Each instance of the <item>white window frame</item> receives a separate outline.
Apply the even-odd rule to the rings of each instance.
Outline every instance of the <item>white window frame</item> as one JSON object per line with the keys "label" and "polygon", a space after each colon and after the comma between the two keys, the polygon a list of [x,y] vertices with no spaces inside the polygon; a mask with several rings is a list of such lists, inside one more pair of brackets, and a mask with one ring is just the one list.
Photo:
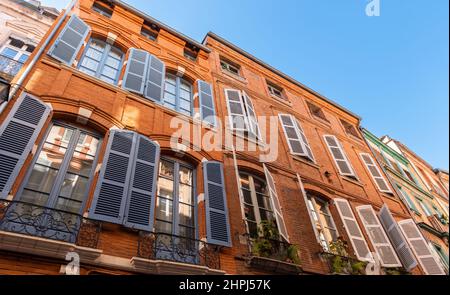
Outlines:
{"label": "white window frame", "polygon": [[[314,225],[314,231],[319,242],[325,251],[331,252],[330,247],[330,242],[334,242],[333,237],[329,237],[324,233],[326,228],[329,231],[334,231],[339,238],[339,233],[333,217],[330,210],[330,202],[322,199],[318,197],[307,193],[306,196],[308,204],[307,205],[309,211],[314,222],[313,227]],[[322,214],[320,210],[320,206],[317,202],[322,202],[326,207],[324,215],[327,215],[330,219],[332,224],[330,226],[326,226],[323,221],[321,217]],[[327,243],[326,247],[322,243],[319,230],[317,227],[317,223],[321,230],[326,243]],[[314,215],[316,215],[318,220],[315,219]],[[312,208],[310,207],[310,203],[314,207]]]}
{"label": "white window frame", "polygon": [[[352,165],[348,158],[348,157],[341,143],[336,136],[332,135],[323,135],[324,140],[326,145],[327,146],[329,151],[340,174],[340,175],[349,177],[353,177],[357,179],[358,181],[358,178]],[[351,173],[343,173],[340,168],[338,164],[337,159],[335,158],[330,145],[329,145],[327,141],[327,137],[333,137],[336,142],[338,146],[334,148],[339,148],[343,156],[345,161],[349,167],[351,171]]]}
{"label": "white window frame", "polygon": [[[11,59],[20,63],[25,63],[26,61],[26,60],[22,62],[20,61],[19,60],[22,55],[26,55],[28,60],[29,56],[30,58],[31,53],[25,50],[28,48],[29,44],[26,44],[24,41],[24,45],[20,48],[10,45],[11,41],[11,38],[8,38],[8,40],[5,45],[2,46],[0,50],[0,54],[7,48],[12,50],[17,51],[17,54],[12,58]],[[6,57],[9,58],[11,57]]]}
{"label": "white window frame", "polygon": [[[310,160],[314,163],[316,163],[315,159],[314,154],[302,127],[300,123],[293,115],[289,114],[281,114],[281,113],[277,116],[279,116],[280,123],[281,123],[284,134],[291,153],[293,155],[304,157]],[[298,138],[304,152],[300,153],[294,152],[288,137],[286,127],[283,123],[282,117],[284,116],[288,116],[294,124],[294,128],[296,132],[297,138]],[[311,152],[311,156],[307,152],[308,148]]]}
{"label": "white window frame", "polygon": [[[221,69],[233,75],[241,77],[241,70],[240,66],[236,65],[235,65],[231,62],[225,59],[221,58],[220,59],[220,65]],[[236,72],[236,73],[233,71],[230,69],[234,69]]]}
{"label": "white window frame", "polygon": [[[380,192],[389,193],[393,193],[391,189],[390,188],[389,184],[381,171],[375,161],[375,160],[370,154],[366,153],[360,153],[360,157],[365,166],[375,183],[375,184]],[[388,188],[388,190],[385,190],[381,189],[376,179],[382,179]],[[375,167],[375,168],[381,176],[382,177],[377,177],[371,173],[369,166],[371,166]],[[363,156],[367,156],[371,159],[372,163],[373,164],[369,164],[365,162]]]}

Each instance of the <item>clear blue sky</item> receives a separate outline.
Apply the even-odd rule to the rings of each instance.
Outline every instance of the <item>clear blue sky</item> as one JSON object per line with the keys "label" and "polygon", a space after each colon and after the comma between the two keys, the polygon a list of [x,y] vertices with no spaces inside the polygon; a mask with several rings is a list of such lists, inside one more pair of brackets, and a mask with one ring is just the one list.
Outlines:
{"label": "clear blue sky", "polygon": [[[125,1],[200,42],[209,30],[214,32],[361,116],[363,120],[363,126],[379,136],[387,134],[401,141],[434,166],[449,169],[449,0],[381,0],[381,16],[369,18],[365,14],[365,6],[369,0],[214,0],[128,0]],[[64,7],[69,0],[44,0],[45,5],[54,5],[58,8]]]}

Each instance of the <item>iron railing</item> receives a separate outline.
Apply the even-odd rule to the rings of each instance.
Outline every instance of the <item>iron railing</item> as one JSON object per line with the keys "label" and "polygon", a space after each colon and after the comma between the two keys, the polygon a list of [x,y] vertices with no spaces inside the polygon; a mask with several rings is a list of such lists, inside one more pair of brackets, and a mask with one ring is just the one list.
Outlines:
{"label": "iron railing", "polygon": [[3,55],[0,55],[0,72],[5,74],[11,77],[13,77],[19,72],[23,65],[24,64],[20,62]]}
{"label": "iron railing", "polygon": [[277,260],[283,262],[294,263],[298,263],[295,256],[297,251],[295,246],[287,242],[275,239],[257,238],[255,239],[249,238],[248,241],[250,248],[250,256],[255,256]]}
{"label": "iron railing", "polygon": [[153,260],[165,260],[189,264],[205,266],[212,269],[220,269],[220,250],[219,246],[209,244],[203,241],[189,238],[162,233],[141,232],[139,233],[137,257]]}
{"label": "iron railing", "polygon": [[340,255],[334,253],[328,252],[323,252],[319,254],[326,260],[330,270],[330,273],[334,274],[351,275],[364,275],[365,273],[367,262],[362,262],[357,259],[351,257]]}

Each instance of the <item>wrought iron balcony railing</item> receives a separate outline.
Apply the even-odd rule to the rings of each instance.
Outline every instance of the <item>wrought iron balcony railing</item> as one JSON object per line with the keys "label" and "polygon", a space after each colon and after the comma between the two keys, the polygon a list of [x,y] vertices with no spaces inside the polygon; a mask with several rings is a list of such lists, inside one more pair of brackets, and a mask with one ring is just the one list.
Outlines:
{"label": "wrought iron balcony railing", "polygon": [[13,77],[19,72],[23,65],[24,64],[20,62],[12,59],[3,55],[0,55],[0,72],[5,74],[11,77]]}
{"label": "wrought iron balcony railing", "polygon": [[364,275],[367,263],[359,261],[357,259],[329,252],[322,252],[321,255],[327,262],[331,273],[335,274],[346,275]]}
{"label": "wrought iron balcony railing", "polygon": [[253,239],[249,238],[249,243],[251,251],[251,255],[254,256],[276,260],[289,263],[298,264],[300,263],[298,259],[297,251],[297,247],[281,240],[261,238]]}
{"label": "wrought iron balcony railing", "polygon": [[140,232],[139,235],[137,256],[141,258],[153,260],[165,260],[189,264],[205,266],[212,269],[220,269],[220,248],[217,246],[209,244],[203,241],[168,234],[160,233]]}

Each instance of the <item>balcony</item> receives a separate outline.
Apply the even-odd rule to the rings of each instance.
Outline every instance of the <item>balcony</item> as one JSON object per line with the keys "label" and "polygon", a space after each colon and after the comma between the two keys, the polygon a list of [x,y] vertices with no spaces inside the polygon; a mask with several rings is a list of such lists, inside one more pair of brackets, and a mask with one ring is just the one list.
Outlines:
{"label": "balcony", "polygon": [[328,265],[330,270],[330,273],[334,275],[366,275],[365,271],[367,264],[356,259],[345,255],[340,255],[335,253],[329,252],[323,252],[319,255],[324,258]]}
{"label": "balcony", "polygon": [[442,217],[438,215],[431,215],[433,216],[428,216],[428,220],[434,229],[435,229],[441,233],[447,233],[449,232],[449,228],[448,221],[446,220]]}
{"label": "balcony", "polygon": [[0,73],[2,76],[8,80],[10,80],[19,72],[23,65],[23,63],[14,60],[8,57],[1,55],[0,56]]}

